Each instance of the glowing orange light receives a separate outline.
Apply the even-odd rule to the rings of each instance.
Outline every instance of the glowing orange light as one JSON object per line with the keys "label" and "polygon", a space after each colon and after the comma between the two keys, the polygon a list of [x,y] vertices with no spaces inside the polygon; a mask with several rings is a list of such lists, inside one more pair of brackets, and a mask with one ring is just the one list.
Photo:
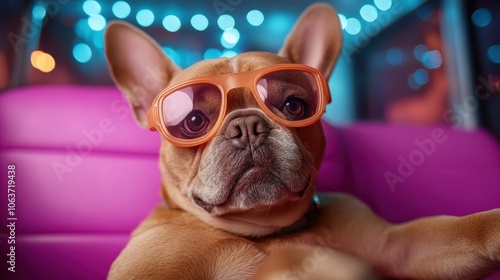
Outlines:
{"label": "glowing orange light", "polygon": [[45,73],[51,72],[55,67],[55,61],[53,57],[49,54],[38,50],[34,50],[36,51],[33,51],[30,58],[32,66],[37,69]]}

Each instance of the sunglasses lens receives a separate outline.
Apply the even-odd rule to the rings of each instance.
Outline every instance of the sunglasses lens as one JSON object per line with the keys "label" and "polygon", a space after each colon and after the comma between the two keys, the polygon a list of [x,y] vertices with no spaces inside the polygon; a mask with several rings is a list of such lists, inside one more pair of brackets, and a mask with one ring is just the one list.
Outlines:
{"label": "sunglasses lens", "polygon": [[218,87],[211,84],[196,84],[198,85],[188,86],[176,90],[168,95],[163,101],[163,117],[166,128],[171,135],[178,139],[187,140],[196,139],[204,136],[209,133],[214,126],[220,113],[222,100],[222,94]]}
{"label": "sunglasses lens", "polygon": [[318,110],[318,80],[310,73],[299,70],[280,70],[263,75],[257,82],[257,90],[261,99],[264,103],[274,114],[283,119],[291,121],[296,121],[305,120],[313,116]]}

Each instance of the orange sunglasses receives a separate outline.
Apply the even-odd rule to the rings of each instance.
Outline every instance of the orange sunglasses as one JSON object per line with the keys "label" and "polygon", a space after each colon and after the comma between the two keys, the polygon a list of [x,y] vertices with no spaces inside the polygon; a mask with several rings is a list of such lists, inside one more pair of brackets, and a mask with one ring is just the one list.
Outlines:
{"label": "orange sunglasses", "polygon": [[327,103],[331,102],[330,92],[326,80],[320,72],[314,68],[299,64],[279,64],[251,71],[215,76],[196,77],[165,89],[155,98],[148,112],[148,121],[150,130],[158,130],[167,140],[180,147],[190,147],[200,145],[206,142],[216,135],[222,125],[227,105],[227,95],[230,90],[237,88],[249,88],[261,109],[276,122],[289,127],[303,127],[315,123],[324,113]]}

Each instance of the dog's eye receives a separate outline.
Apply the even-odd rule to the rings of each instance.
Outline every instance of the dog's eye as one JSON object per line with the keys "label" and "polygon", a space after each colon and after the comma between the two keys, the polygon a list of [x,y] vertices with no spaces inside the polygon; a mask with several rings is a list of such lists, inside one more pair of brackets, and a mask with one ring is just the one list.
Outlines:
{"label": "dog's eye", "polygon": [[208,120],[204,114],[200,111],[198,110],[194,110],[185,117],[182,129],[182,131],[186,136],[190,137],[194,137],[198,136],[204,131],[208,124]]}
{"label": "dog's eye", "polygon": [[285,101],[283,106],[281,110],[284,114],[292,118],[293,119],[299,119],[304,117],[307,110],[307,105],[305,101],[299,98],[293,97],[289,98]]}

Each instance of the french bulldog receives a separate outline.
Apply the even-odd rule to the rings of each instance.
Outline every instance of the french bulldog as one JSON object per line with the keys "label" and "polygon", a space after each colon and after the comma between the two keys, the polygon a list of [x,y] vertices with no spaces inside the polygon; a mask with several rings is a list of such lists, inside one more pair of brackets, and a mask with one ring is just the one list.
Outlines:
{"label": "french bulldog", "polygon": [[[132,234],[130,241],[112,265],[107,279],[374,279],[378,276],[405,279],[474,279],[482,277],[500,265],[500,208],[463,217],[440,216],[420,219],[395,226],[376,216],[368,207],[354,197],[341,194],[332,194],[315,199],[315,181],[325,147],[325,140],[319,119],[330,97],[326,82],[341,52],[342,34],[336,10],[326,4],[316,4],[309,7],[296,23],[278,54],[259,52],[242,53],[234,57],[201,61],[183,70],[172,62],[153,39],[138,29],[124,22],[115,21],[109,24],[105,33],[105,51],[111,74],[116,84],[129,101],[136,120],[144,128],[158,131],[162,139],[160,152],[161,192],[165,203],[157,206]],[[310,269],[298,269],[303,262],[311,262]]]}

